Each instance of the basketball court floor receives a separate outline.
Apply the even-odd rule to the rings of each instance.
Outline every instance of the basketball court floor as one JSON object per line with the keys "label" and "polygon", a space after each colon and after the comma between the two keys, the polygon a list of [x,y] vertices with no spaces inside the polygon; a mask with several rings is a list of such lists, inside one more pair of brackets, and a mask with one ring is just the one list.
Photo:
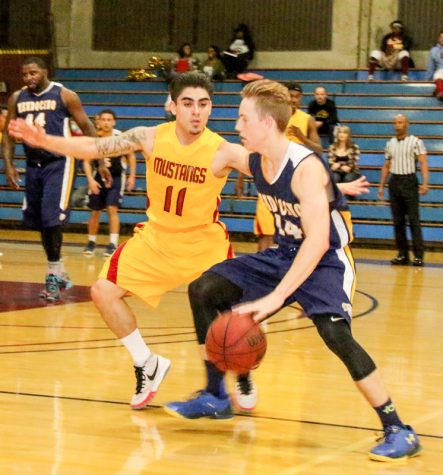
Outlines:
{"label": "basketball court floor", "polygon": [[[391,267],[388,263],[394,252],[356,249],[358,279],[353,326],[354,335],[373,357],[380,368],[401,417],[418,431],[424,450],[420,456],[397,465],[369,461],[367,453],[381,433],[378,418],[357,391],[342,364],[324,346],[314,327],[297,306],[281,311],[267,323],[268,352],[255,375],[259,391],[259,403],[254,413],[223,422],[206,420],[190,421],[176,419],[163,412],[161,405],[169,401],[185,399],[203,387],[204,377],[198,351],[185,287],[179,288],[165,296],[158,309],[152,311],[134,297],[128,299],[136,314],[142,334],[153,350],[172,360],[172,367],[152,404],[143,411],[131,411],[128,402],[134,390],[135,382],[129,355],[104,324],[89,297],[88,287],[94,280],[104,260],[99,254],[91,258],[82,256],[83,236],[68,237],[69,244],[64,248],[65,264],[76,286],[65,294],[63,304],[46,304],[37,298],[45,271],[43,253],[34,236],[18,232],[0,231],[0,428],[0,474],[105,474],[109,475],[168,474],[290,475],[295,474],[386,475],[441,474],[443,463],[443,253],[428,254],[425,268]],[[254,245],[238,244],[236,252],[253,252]]]}

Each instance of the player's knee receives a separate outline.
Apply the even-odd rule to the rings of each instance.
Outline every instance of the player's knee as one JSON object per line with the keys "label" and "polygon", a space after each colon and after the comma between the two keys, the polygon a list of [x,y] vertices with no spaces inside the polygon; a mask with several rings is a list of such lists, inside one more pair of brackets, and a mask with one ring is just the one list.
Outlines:
{"label": "player's knee", "polygon": [[324,314],[326,315],[317,315],[313,317],[313,321],[320,335],[330,350],[340,358],[347,368],[350,373],[353,380],[356,381],[363,379],[373,372],[376,368],[375,364],[371,358],[353,337],[348,322],[337,315]]}
{"label": "player's knee", "polygon": [[119,292],[120,288],[111,282],[104,279],[99,279],[95,281],[91,287],[91,297],[93,301],[98,308],[101,308],[106,306],[113,302],[114,300],[122,298],[121,292]]}

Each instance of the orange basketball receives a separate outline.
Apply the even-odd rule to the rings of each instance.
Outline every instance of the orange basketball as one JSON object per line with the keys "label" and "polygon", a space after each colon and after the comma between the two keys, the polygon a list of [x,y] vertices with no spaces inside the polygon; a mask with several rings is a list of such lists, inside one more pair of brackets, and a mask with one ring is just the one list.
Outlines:
{"label": "orange basketball", "polygon": [[210,326],[206,338],[206,352],[209,359],[216,367],[222,371],[230,370],[240,374],[245,373],[252,369],[257,368],[266,352],[267,344],[266,337],[259,325],[253,319],[251,315],[240,315],[235,312],[227,312],[219,316]]}

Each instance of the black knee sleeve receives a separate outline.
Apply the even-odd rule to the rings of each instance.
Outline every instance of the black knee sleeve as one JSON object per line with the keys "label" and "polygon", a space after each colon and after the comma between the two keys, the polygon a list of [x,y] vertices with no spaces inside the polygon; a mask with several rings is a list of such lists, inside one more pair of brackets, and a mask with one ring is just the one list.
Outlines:
{"label": "black knee sleeve", "polygon": [[49,262],[56,262],[60,260],[61,253],[62,239],[62,226],[55,226],[53,227],[45,228],[41,231],[42,243],[46,253]]}
{"label": "black knee sleeve", "polygon": [[219,313],[230,309],[236,303],[240,300],[243,293],[242,289],[227,279],[213,272],[207,272],[189,285],[188,292],[191,308],[193,313],[194,323],[199,344],[204,344],[207,331],[210,325]]}
{"label": "black knee sleeve", "polygon": [[330,350],[338,356],[343,362],[350,373],[353,380],[358,381],[366,377],[376,369],[375,363],[367,353],[357,342],[353,337],[348,323],[345,319],[341,319],[339,315],[324,314],[320,315],[314,315],[312,319],[320,335]]}

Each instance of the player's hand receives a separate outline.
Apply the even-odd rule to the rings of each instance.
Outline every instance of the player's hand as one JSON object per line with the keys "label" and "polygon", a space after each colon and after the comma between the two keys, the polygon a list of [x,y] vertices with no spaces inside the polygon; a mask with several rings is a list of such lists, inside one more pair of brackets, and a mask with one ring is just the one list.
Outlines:
{"label": "player's hand", "polygon": [[9,186],[18,190],[20,187],[20,182],[21,182],[19,174],[16,168],[17,167],[11,166],[13,167],[6,167],[5,172],[7,180]]}
{"label": "player's hand", "polygon": [[303,143],[306,137],[305,136],[299,128],[293,125],[291,125],[288,129],[288,135],[293,136],[300,140]]}
{"label": "player's hand", "polygon": [[98,167],[98,171],[106,188],[110,188],[112,185],[112,176],[109,170],[104,164],[100,164]]}
{"label": "player's hand", "polygon": [[129,175],[127,180],[126,187],[128,191],[132,191],[135,187],[135,176],[133,175]]}
{"label": "player's hand", "polygon": [[340,183],[339,187],[342,192],[343,193],[350,196],[357,196],[365,193],[369,193],[369,188],[368,188],[370,184],[367,180],[365,176],[363,176],[353,181],[346,183]]}
{"label": "player's hand", "polygon": [[420,195],[424,195],[428,193],[429,191],[429,189],[428,185],[421,184],[419,187],[419,193]]}
{"label": "player's hand", "polygon": [[271,292],[271,293],[262,298],[252,302],[248,302],[240,305],[233,308],[234,311],[240,314],[251,314],[255,322],[259,323],[265,319],[279,310],[283,305],[285,300],[282,296],[275,293],[276,292]]}
{"label": "player's hand", "polygon": [[384,198],[384,186],[383,188],[379,188],[377,195],[377,197],[379,200],[383,200]]}
{"label": "player's hand", "polygon": [[101,187],[100,183],[93,179],[92,180],[88,182],[88,188],[91,194],[96,195],[97,195],[100,193]]}
{"label": "player's hand", "polygon": [[25,142],[29,145],[33,147],[41,147],[44,142],[46,135],[45,129],[38,124],[30,124],[23,119],[17,118],[18,119],[13,119],[9,122],[8,129],[9,134],[17,140],[21,140]]}

